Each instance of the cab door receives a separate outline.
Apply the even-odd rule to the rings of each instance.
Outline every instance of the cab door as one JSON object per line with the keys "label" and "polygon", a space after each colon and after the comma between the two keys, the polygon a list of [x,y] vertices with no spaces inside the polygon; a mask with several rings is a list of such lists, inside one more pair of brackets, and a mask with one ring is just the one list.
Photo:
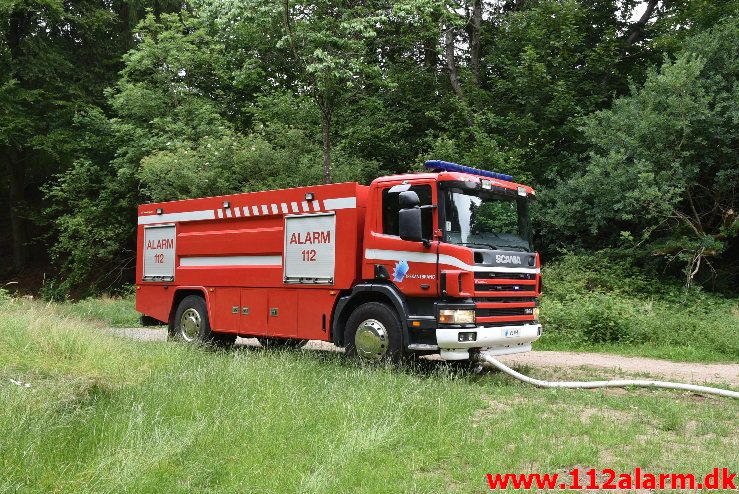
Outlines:
{"label": "cab door", "polygon": [[[375,211],[379,213],[373,218],[369,218],[366,226],[365,257],[363,272],[365,279],[373,279],[383,278],[394,284],[407,296],[438,296],[437,265],[438,240],[434,234],[438,227],[437,190],[433,181],[405,181],[408,183],[381,183],[373,192],[374,207],[368,207],[368,211]],[[422,227],[423,237],[427,242],[415,242],[401,239],[399,235],[399,191],[404,189],[417,192],[422,208]]]}

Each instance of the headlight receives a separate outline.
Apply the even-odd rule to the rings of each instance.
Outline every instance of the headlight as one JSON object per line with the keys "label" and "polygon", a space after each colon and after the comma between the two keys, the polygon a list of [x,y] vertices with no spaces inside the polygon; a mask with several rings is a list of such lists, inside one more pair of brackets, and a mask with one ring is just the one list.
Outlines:
{"label": "headlight", "polygon": [[539,307],[535,307],[533,310],[533,315],[535,320],[539,320],[539,311],[540,313]]}
{"label": "headlight", "polygon": [[439,323],[450,324],[475,324],[475,310],[447,309],[442,309],[439,313]]}

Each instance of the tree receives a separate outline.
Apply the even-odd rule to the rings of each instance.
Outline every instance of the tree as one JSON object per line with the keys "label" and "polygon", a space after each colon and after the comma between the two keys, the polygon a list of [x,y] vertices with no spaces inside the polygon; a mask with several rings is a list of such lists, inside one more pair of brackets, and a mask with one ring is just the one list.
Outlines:
{"label": "tree", "polygon": [[736,132],[736,116],[739,112],[739,20],[729,19],[707,32],[694,36],[674,61],[666,60],[660,69],[650,71],[642,88],[632,87],[631,94],[615,101],[611,109],[598,112],[586,118],[583,130],[592,148],[586,169],[561,183],[549,196],[543,214],[548,236],[569,242],[576,241],[590,248],[607,245],[619,245],[622,240],[632,241],[636,246],[646,245],[650,253],[682,261],[688,285],[692,282],[698,271],[730,249],[739,234],[736,199],[739,182],[739,138]]}
{"label": "tree", "polygon": [[103,90],[116,80],[122,53],[130,42],[130,26],[145,8],[147,3],[121,0],[6,0],[0,7],[0,158],[4,171],[0,186],[7,199],[13,264],[16,272],[26,266],[31,242],[39,243],[36,237],[43,233],[39,189],[54,174],[67,169],[80,154],[82,147],[73,129],[76,115],[93,107],[106,105]]}
{"label": "tree", "polygon": [[292,4],[286,0],[281,13],[284,18],[284,36],[279,44],[289,47],[293,62],[300,71],[299,80],[315,101],[321,116],[323,152],[323,183],[331,183],[331,131],[333,118],[337,107],[350,91],[362,91],[367,82],[363,79],[378,75],[377,68],[367,63],[367,49],[366,40],[376,36],[375,26],[384,20],[383,12],[371,2],[351,4],[338,3],[327,0],[314,1],[309,4]]}
{"label": "tree", "polygon": [[[62,293],[76,287],[102,291],[131,278],[137,203],[340,180],[369,181],[379,175],[416,169],[425,158],[440,158],[509,173],[544,190],[556,185],[542,217],[546,246],[576,242],[592,250],[620,244],[631,234],[633,253],[647,246],[668,256],[686,256],[702,228],[702,242],[719,242],[716,254],[732,248],[729,195],[732,174],[714,164],[733,160],[731,140],[725,110],[734,108],[730,102],[717,103],[716,88],[729,100],[733,95],[724,83],[731,63],[692,47],[691,56],[674,57],[694,37],[737,11],[737,0],[716,3],[703,0],[606,0],[466,1],[410,0],[383,2],[189,0],[185,3],[163,0],[15,0],[0,16],[22,11],[54,29],[27,36],[16,63],[7,44],[0,43],[0,63],[13,69],[0,73],[0,136],[21,154],[21,189],[26,202],[44,182],[49,213],[39,219],[38,208],[15,207],[27,226],[46,220],[53,225],[48,241],[64,274]],[[619,171],[626,164],[643,175],[634,191],[629,176]],[[690,166],[696,165],[713,178],[705,191]],[[8,172],[0,176],[0,190],[10,192]],[[686,119],[680,119],[679,105],[696,110]],[[672,60],[659,71],[649,71],[667,55]],[[680,144],[680,128],[696,141]],[[13,157],[9,145],[0,143],[0,154]],[[641,17],[632,19],[638,5],[647,7]],[[675,160],[664,158],[677,148],[682,154]],[[672,176],[688,170],[687,183]],[[717,83],[705,83],[711,73]]]}

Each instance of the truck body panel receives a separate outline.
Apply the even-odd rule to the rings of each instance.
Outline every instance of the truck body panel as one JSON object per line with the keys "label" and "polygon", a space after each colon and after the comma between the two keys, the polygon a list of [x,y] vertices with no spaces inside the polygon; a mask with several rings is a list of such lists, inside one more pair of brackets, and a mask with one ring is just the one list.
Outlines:
{"label": "truck body panel", "polygon": [[[206,298],[212,328],[217,331],[248,335],[264,335],[328,340],[328,326],[338,290],[351,288],[359,278],[360,252],[367,188],[354,182],[274,191],[257,192],[143,205],[139,207],[137,286],[136,308],[140,312],[164,322],[170,322],[175,291],[193,288],[199,290]],[[320,263],[320,256],[310,260],[314,247],[330,245],[342,255],[331,260],[333,279],[311,283],[306,280],[286,281],[283,257],[287,246],[299,255],[292,260],[294,265]],[[331,216],[336,227],[328,237],[313,229],[311,219],[319,220]],[[285,239],[285,226],[292,218],[300,218],[301,225]],[[149,231],[163,230],[168,230],[172,235],[163,242],[161,234],[147,235]],[[146,271],[149,266],[171,266],[172,272]],[[312,200],[306,200],[306,194],[313,194]],[[304,250],[305,260],[298,257]]]}

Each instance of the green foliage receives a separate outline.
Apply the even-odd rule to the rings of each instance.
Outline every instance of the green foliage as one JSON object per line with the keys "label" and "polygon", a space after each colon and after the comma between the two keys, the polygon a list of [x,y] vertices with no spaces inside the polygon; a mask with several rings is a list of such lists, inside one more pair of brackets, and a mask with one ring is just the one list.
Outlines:
{"label": "green foliage", "polygon": [[739,181],[739,143],[735,130],[739,104],[737,85],[739,72],[739,21],[732,19],[686,42],[686,47],[674,61],[665,60],[660,69],[650,70],[643,87],[632,86],[631,95],[616,100],[611,109],[594,113],[584,120],[583,131],[592,148],[586,168],[565,180],[543,197],[546,207],[541,210],[545,234],[564,243],[576,243],[591,248],[604,245],[615,246],[623,239],[650,243],[653,253],[682,261],[687,267],[689,281],[701,257],[716,257],[736,242],[735,190]]}
{"label": "green foliage", "polygon": [[730,262],[739,229],[736,219],[737,149],[737,1],[689,0],[662,2],[644,27],[632,19],[642,0],[483,2],[479,31],[472,18],[475,2],[450,3],[426,0],[286,3],[201,0],[190,1],[13,0],[0,6],[0,156],[8,171],[0,176],[0,190],[6,197],[12,222],[1,222],[0,253],[13,252],[17,271],[25,259],[49,251],[60,274],[46,291],[56,297],[106,291],[132,280],[133,220],[137,203],[311,184],[327,180],[368,182],[380,175],[418,169],[424,159],[443,159],[503,172],[547,192],[536,212],[539,247],[554,252],[562,246],[595,249],[618,246],[635,257],[658,253],[671,273],[683,267],[686,282],[705,281],[716,268],[717,287],[728,291],[739,282]]}
{"label": "green foliage", "polygon": [[578,118],[604,107],[614,89],[621,91],[624,81],[623,74],[611,74],[619,60],[618,47],[619,41],[614,32],[622,14],[612,2],[564,2],[532,2],[532,7],[515,11],[501,18],[495,30],[487,31],[490,41],[483,59],[491,75],[483,82],[481,100],[484,106],[479,124],[487,133],[500,136],[501,146],[521,164],[526,173],[521,179],[532,177],[538,182],[545,182],[551,177],[572,172],[576,167],[576,156],[583,151]]}
{"label": "green foliage", "polygon": [[287,187],[320,182],[320,176],[314,164],[321,160],[318,151],[299,130],[288,129],[278,123],[258,133],[243,137],[231,135],[215,140],[204,138],[194,146],[182,145],[153,153],[142,160],[140,174],[145,193],[154,201],[159,201],[218,195],[229,193]]}
{"label": "green foliage", "polygon": [[622,349],[646,347],[650,355],[681,359],[680,355],[690,355],[689,359],[739,361],[739,306],[736,299],[707,293],[699,288],[684,289],[678,282],[667,279],[659,273],[635,267],[631,259],[607,251],[593,254],[566,254],[558,261],[547,265],[543,271],[544,285],[541,314],[545,330],[541,343],[544,348],[618,350],[614,347],[598,347],[602,344],[619,343]]}

